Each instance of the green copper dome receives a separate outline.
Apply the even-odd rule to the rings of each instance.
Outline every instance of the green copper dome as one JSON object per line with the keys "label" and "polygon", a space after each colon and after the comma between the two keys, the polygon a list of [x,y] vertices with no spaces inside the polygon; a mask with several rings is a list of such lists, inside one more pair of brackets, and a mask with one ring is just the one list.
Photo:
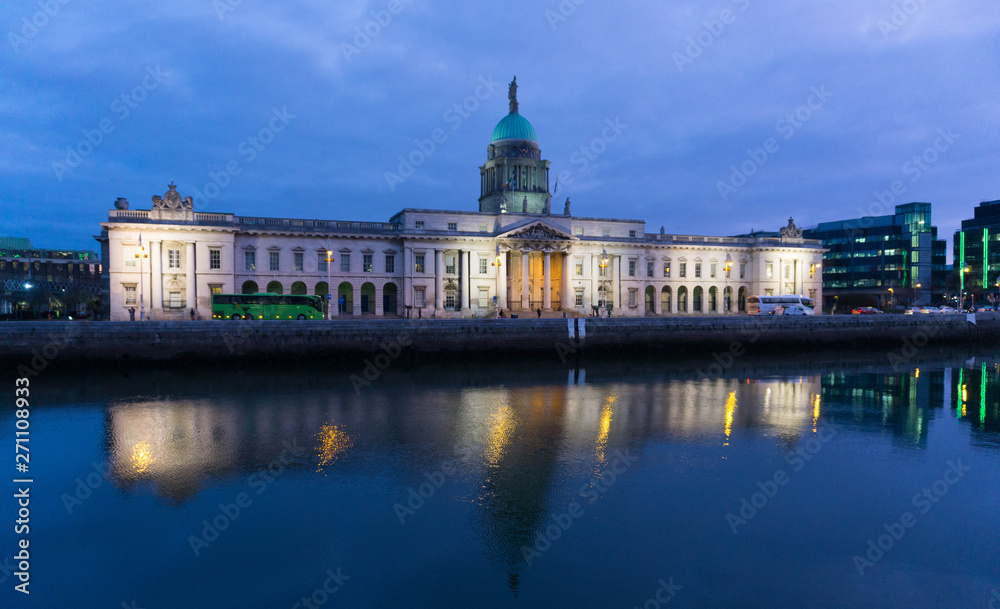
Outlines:
{"label": "green copper dome", "polygon": [[497,124],[492,134],[491,142],[508,139],[529,140],[537,143],[537,137],[534,129],[527,119],[515,112],[511,112]]}

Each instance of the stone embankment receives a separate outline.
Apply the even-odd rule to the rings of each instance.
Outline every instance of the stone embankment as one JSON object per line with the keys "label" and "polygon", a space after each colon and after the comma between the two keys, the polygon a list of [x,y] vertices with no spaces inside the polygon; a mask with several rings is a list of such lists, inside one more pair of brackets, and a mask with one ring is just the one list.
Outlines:
{"label": "stone embankment", "polygon": [[248,358],[273,360],[308,359],[326,361],[385,353],[391,360],[430,357],[493,357],[516,354],[553,356],[565,359],[581,354],[620,356],[652,354],[679,357],[702,352],[791,354],[832,349],[912,351],[930,345],[953,344],[992,349],[1000,342],[1000,313],[977,315],[896,315],[874,316],[635,318],[410,320],[255,321],[133,322],[0,322],[0,358],[7,363],[40,365],[52,360],[86,362],[170,360],[230,360]]}

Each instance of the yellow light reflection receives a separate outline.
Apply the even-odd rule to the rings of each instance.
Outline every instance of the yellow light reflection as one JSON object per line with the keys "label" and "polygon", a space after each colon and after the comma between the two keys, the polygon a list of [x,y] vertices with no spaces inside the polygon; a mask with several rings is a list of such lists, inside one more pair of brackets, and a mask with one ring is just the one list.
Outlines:
{"label": "yellow light reflection", "polygon": [[919,379],[920,374],[920,370],[921,369],[917,368],[915,370],[915,378]]}
{"label": "yellow light reflection", "polygon": [[131,461],[132,467],[135,472],[140,474],[147,471],[155,460],[151,453],[150,445],[146,441],[141,441],[132,446]]}
{"label": "yellow light reflection", "polygon": [[820,416],[820,395],[816,394],[814,399],[813,422],[813,432],[815,433],[817,430],[817,426],[818,420]]}
{"label": "yellow light reflection", "polygon": [[485,452],[486,461],[492,465],[496,465],[502,456],[505,449],[513,436],[516,426],[516,416],[512,408],[508,405],[503,405],[490,417],[489,428]]}
{"label": "yellow light reflection", "polygon": [[737,407],[736,391],[732,391],[728,396],[725,406],[726,410],[725,421],[725,429],[726,441],[723,446],[728,446],[729,444],[728,440],[730,436],[734,416],[734,412]]}
{"label": "yellow light reflection", "polygon": [[336,425],[328,424],[324,424],[321,429],[316,435],[319,443],[316,447],[317,454],[319,459],[317,471],[322,472],[324,467],[336,461],[340,455],[353,446],[353,442],[347,434]]}
{"label": "yellow light reflection", "polygon": [[613,414],[613,405],[617,396],[612,395],[608,397],[602,409],[597,444],[596,457],[598,462],[602,464],[605,462],[605,452]]}

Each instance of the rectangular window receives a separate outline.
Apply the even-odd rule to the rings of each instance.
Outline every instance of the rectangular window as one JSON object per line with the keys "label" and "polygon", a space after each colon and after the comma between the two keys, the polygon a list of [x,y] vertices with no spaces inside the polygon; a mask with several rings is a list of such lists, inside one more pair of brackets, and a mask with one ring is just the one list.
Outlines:
{"label": "rectangular window", "polygon": [[584,235],[584,231],[583,227],[576,227],[575,230],[575,235],[578,236],[582,236]]}
{"label": "rectangular window", "polygon": [[913,251],[912,254],[911,259],[911,263],[919,263],[920,261],[919,255],[920,251]]}
{"label": "rectangular window", "polygon": [[790,279],[791,277],[791,264],[789,263],[785,263],[784,266],[784,278],[786,279]]}
{"label": "rectangular window", "polygon": [[135,305],[137,302],[136,291],[136,285],[132,284],[132,285],[124,285],[125,305]]}
{"label": "rectangular window", "polygon": [[636,301],[637,293],[637,289],[629,289],[628,306],[633,307],[637,307],[637,299]]}
{"label": "rectangular window", "polygon": [[183,306],[182,304],[180,292],[170,292],[168,296],[168,308],[180,308]]}
{"label": "rectangular window", "polygon": [[415,306],[418,307],[425,307],[425,287],[417,287],[414,292]]}
{"label": "rectangular window", "polygon": [[486,274],[488,271],[488,260],[485,258],[479,258],[479,274]]}
{"label": "rectangular window", "polygon": [[[134,259],[129,259],[125,260],[125,267],[129,267],[132,268],[136,267],[136,260]],[[1,261],[0,264],[4,264]]]}
{"label": "rectangular window", "polygon": [[446,291],[445,298],[445,308],[452,310],[456,308],[456,293],[453,291]]}
{"label": "rectangular window", "polygon": [[180,269],[180,250],[168,250],[168,268],[173,269]]}
{"label": "rectangular window", "polygon": [[448,231],[452,231],[453,232],[457,231],[457,222],[449,222],[448,225]]}
{"label": "rectangular window", "polygon": [[629,260],[628,265],[628,277],[636,277],[636,260]]}
{"label": "rectangular window", "polygon": [[341,255],[341,271],[344,273],[349,273],[351,265],[350,264],[350,253],[345,253]]}
{"label": "rectangular window", "polygon": [[774,290],[771,288],[767,288],[769,289],[765,289],[765,295],[768,296],[773,296],[774,294]]}
{"label": "rectangular window", "polygon": [[304,270],[304,254],[297,252],[293,254],[294,270],[300,272]]}
{"label": "rectangular window", "polygon": [[694,276],[696,278],[700,278],[702,275],[702,263],[695,263],[695,267]]}
{"label": "rectangular window", "polygon": [[249,251],[245,253],[245,271],[255,271],[255,252]]}
{"label": "rectangular window", "polygon": [[717,264],[715,263],[710,263],[710,278],[715,278],[716,276],[717,268]]}
{"label": "rectangular window", "polygon": [[327,255],[324,253],[317,253],[317,267],[318,271],[323,272],[327,272],[328,268]]}
{"label": "rectangular window", "polygon": [[452,256],[447,256],[445,259],[445,267],[446,265],[445,274],[455,274],[456,271],[455,266],[456,257]]}
{"label": "rectangular window", "polygon": [[575,262],[575,273],[577,277],[582,277],[584,272],[584,265],[581,259]]}
{"label": "rectangular window", "polygon": [[385,273],[394,273],[394,254],[385,254]]}
{"label": "rectangular window", "polygon": [[629,237],[632,238],[636,238],[637,234],[636,230],[629,230]]}
{"label": "rectangular window", "polygon": [[414,273],[424,273],[425,261],[425,254],[416,254],[414,258],[415,260],[415,264]]}
{"label": "rectangular window", "polygon": [[221,251],[218,249],[209,249],[209,255],[210,269],[221,269]]}
{"label": "rectangular window", "polygon": [[421,220],[419,220],[415,222],[415,228],[418,229],[423,229],[425,226],[425,222]]}
{"label": "rectangular window", "polygon": [[479,288],[478,293],[478,305],[480,309],[485,309],[490,306],[489,299],[489,288]]}
{"label": "rectangular window", "polygon": [[221,294],[223,289],[223,285],[221,284],[210,284],[209,286],[211,295],[212,294]]}
{"label": "rectangular window", "polygon": [[605,237],[610,237],[610,229],[605,228],[605,229],[602,230],[602,236]]}
{"label": "rectangular window", "polygon": [[647,277],[654,277],[655,270],[654,263],[653,261],[647,261]]}
{"label": "rectangular window", "polygon": [[687,274],[686,272],[687,266],[686,261],[685,263],[680,263],[679,270],[679,277],[684,278],[688,275]]}
{"label": "rectangular window", "polygon": [[920,238],[919,234],[914,234],[911,238],[911,247],[915,248],[919,247],[920,243]]}
{"label": "rectangular window", "polygon": [[269,267],[270,271],[280,271],[280,252],[269,252]]}
{"label": "rectangular window", "polygon": [[584,306],[584,289],[575,289],[575,306]]}
{"label": "rectangular window", "polygon": [[663,265],[663,277],[665,278],[669,278],[671,274],[671,263],[669,262],[664,262]]}
{"label": "rectangular window", "polygon": [[479,226],[479,232],[483,233],[487,233],[488,231],[488,225],[486,224],[482,224],[482,222]]}
{"label": "rectangular window", "polygon": [[746,263],[740,263],[740,279],[745,278],[746,268]]}
{"label": "rectangular window", "polygon": [[765,268],[765,279],[773,279],[773,262],[767,262]]}
{"label": "rectangular window", "polygon": [[363,254],[363,272],[367,273],[371,273],[373,270],[373,254]]}
{"label": "rectangular window", "polygon": [[915,282],[918,279],[919,275],[919,267],[917,266],[912,266],[911,269],[911,276]]}

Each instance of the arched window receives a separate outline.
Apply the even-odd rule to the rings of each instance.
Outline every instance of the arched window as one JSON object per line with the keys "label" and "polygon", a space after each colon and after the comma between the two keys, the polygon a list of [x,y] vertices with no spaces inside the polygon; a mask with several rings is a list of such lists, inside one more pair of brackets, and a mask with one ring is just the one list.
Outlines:
{"label": "arched window", "polygon": [[340,313],[345,314],[353,314],[353,287],[351,283],[347,282],[342,282],[338,287],[338,305]]}
{"label": "arched window", "polygon": [[671,307],[671,288],[668,286],[664,286],[661,292],[661,314],[667,314],[672,312]]}
{"label": "arched window", "polygon": [[369,282],[365,282],[361,287],[361,314],[373,314],[375,311],[375,287],[373,283]]}
{"label": "arched window", "polygon": [[283,294],[283,287],[281,283],[277,281],[272,281],[267,284],[267,293]]}
{"label": "arched window", "polygon": [[726,287],[724,291],[724,300],[723,304],[724,312],[728,313],[732,312],[733,288],[731,287]]}
{"label": "arched window", "polygon": [[738,293],[738,310],[741,312],[746,312],[747,308],[748,290],[746,287],[740,287]]}
{"label": "arched window", "polygon": [[301,281],[297,281],[292,284],[290,294],[295,295],[307,295],[307,288],[305,283]]}
{"label": "arched window", "polygon": [[656,292],[654,286],[647,286],[645,293],[645,312],[648,314],[655,314],[655,306]]}
{"label": "arched window", "polygon": [[678,313],[688,313],[688,291],[686,287],[682,286],[678,288]]}
{"label": "arched window", "polygon": [[314,290],[314,294],[318,296],[326,296],[329,292],[329,287],[326,281],[322,281],[317,283]]}
{"label": "arched window", "polygon": [[397,297],[398,291],[396,284],[392,283],[388,283],[383,286],[383,315],[393,315],[398,313],[397,307],[398,299]]}
{"label": "arched window", "polygon": [[247,281],[242,284],[241,293],[246,294],[251,294],[259,292],[258,284],[253,281]]}
{"label": "arched window", "polygon": [[709,290],[709,312],[714,313],[718,313],[718,291],[716,287],[712,286]]}
{"label": "arched window", "polygon": [[702,312],[703,308],[702,305],[703,293],[703,289],[699,286],[694,288],[692,298],[692,308],[693,312]]}

